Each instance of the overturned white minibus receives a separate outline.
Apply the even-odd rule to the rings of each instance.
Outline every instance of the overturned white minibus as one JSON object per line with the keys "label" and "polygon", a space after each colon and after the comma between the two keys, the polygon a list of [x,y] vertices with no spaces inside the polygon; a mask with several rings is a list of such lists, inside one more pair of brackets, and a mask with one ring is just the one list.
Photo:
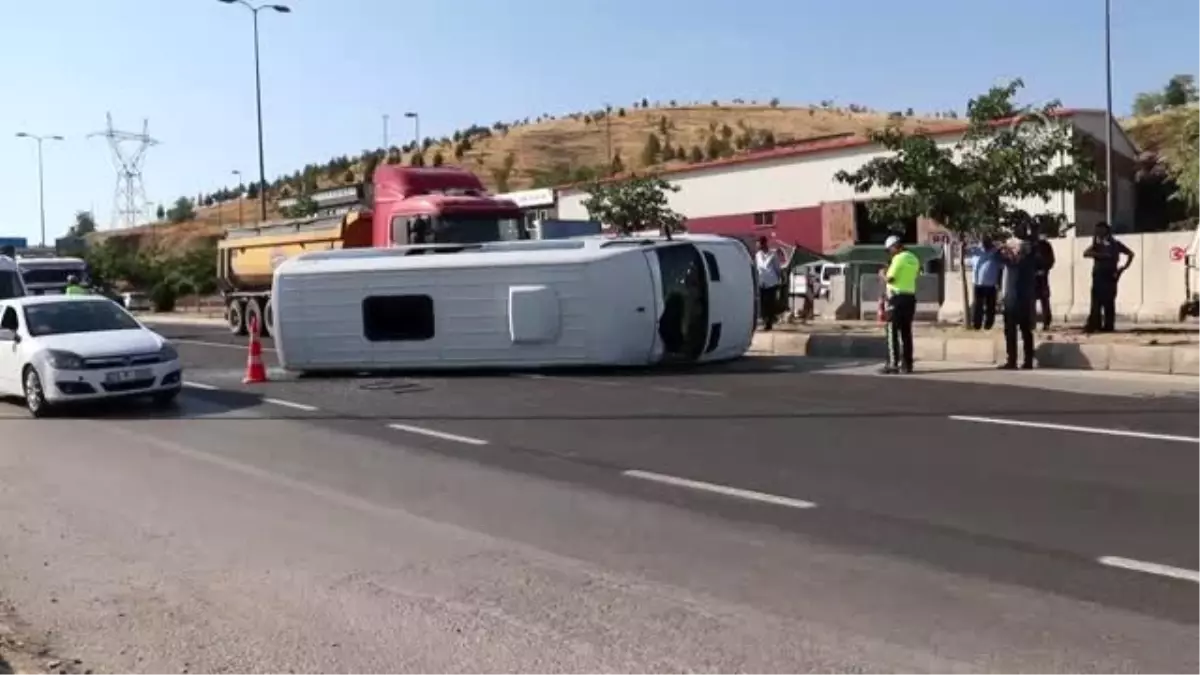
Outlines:
{"label": "overturned white minibus", "polygon": [[710,235],[676,235],[673,240],[657,237],[509,241],[463,245],[417,245],[385,249],[333,250],[300,255],[281,263],[273,278],[275,347],[283,368],[298,372],[473,368],[534,368],[564,366],[642,366],[663,363],[703,363],[740,358],[750,346],[755,320],[756,279],[751,257],[739,240]]}

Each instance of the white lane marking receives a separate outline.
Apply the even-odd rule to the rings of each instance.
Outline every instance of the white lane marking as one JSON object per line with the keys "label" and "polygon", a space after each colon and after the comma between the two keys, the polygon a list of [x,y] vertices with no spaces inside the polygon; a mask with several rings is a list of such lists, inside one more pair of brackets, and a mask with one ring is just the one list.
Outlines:
{"label": "white lane marking", "polygon": [[402,424],[394,423],[387,426],[392,429],[456,442],[479,446],[489,444],[486,440],[444,432],[426,428]]}
{"label": "white lane marking", "polygon": [[263,402],[283,407],[287,407],[308,412],[313,412],[319,410],[317,407],[306,404],[275,398],[266,397],[262,399]]}
{"label": "white lane marking", "polygon": [[182,383],[184,387],[208,391],[214,391],[220,388],[216,386],[192,381],[185,381]]}
{"label": "white lane marking", "polygon": [[960,421],[1043,429],[1113,436],[1186,443],[1195,445],[1200,443],[1200,438],[1187,436],[1154,433],[1120,429],[1087,427],[1054,423],[973,416],[951,415],[949,419]]}
{"label": "white lane marking", "polygon": [[626,470],[621,473],[627,477],[650,481],[675,486],[710,492],[742,499],[801,509],[814,508],[816,503],[797,499],[699,481],[692,480],[658,473],[638,470]]}
{"label": "white lane marking", "polygon": [[1190,570],[1167,565],[1114,556],[1106,556],[1098,558],[1098,562],[1104,565],[1135,571],[1163,576],[1200,583],[1200,571]]}
{"label": "white lane marking", "polygon": [[698,396],[719,397],[727,395],[721,392],[697,389],[669,387],[653,387],[654,390],[667,393]]}
{"label": "white lane marking", "polygon": [[[171,342],[175,344],[179,344],[234,349],[245,351],[248,349],[248,345],[239,345],[226,343],[212,342],[188,339],[178,339],[166,338]],[[263,346],[262,349],[265,352],[271,352],[276,351],[272,348]]]}
{"label": "white lane marking", "polygon": [[625,383],[587,378],[578,378],[562,376],[533,373],[526,373],[518,375],[526,379],[553,380],[589,385],[611,387],[621,387]]}

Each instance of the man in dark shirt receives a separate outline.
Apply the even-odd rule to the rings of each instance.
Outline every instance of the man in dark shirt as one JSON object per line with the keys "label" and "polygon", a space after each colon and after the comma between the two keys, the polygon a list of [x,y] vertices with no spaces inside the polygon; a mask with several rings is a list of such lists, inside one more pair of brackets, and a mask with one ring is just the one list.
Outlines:
{"label": "man in dark shirt", "polygon": [[1003,309],[1006,361],[999,368],[1009,370],[1017,368],[1017,336],[1019,331],[1021,337],[1023,354],[1022,369],[1032,369],[1034,364],[1034,342],[1033,337],[1034,307],[1037,290],[1037,261],[1028,227],[1023,225],[1017,228],[1015,233],[1020,241],[1016,247],[1005,246],[999,249],[1005,266],[1002,284],[1003,292]]}
{"label": "man in dark shirt", "polygon": [[[1112,332],[1115,327],[1115,302],[1120,276],[1129,268],[1134,258],[1134,253],[1125,245],[1113,237],[1109,223],[1101,222],[1096,227],[1093,242],[1084,252],[1084,257],[1093,258],[1093,267],[1090,310],[1085,328],[1086,332]],[[1121,265],[1119,259],[1122,254],[1126,260]]]}
{"label": "man in dark shirt", "polygon": [[1050,301],[1050,291],[1049,274],[1056,262],[1053,247],[1038,227],[1034,225],[1032,230],[1033,248],[1036,264],[1036,279],[1035,298],[1040,310],[1040,317],[1043,330],[1048,330],[1052,321],[1052,311]]}

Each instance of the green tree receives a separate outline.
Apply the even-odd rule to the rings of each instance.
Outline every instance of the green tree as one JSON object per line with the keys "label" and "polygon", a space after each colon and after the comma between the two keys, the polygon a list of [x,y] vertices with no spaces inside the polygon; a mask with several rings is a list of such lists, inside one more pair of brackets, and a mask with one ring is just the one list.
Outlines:
{"label": "green tree", "polygon": [[610,166],[610,175],[617,175],[623,173],[625,170],[625,166],[619,151],[614,151]]}
{"label": "green tree", "polygon": [[516,157],[514,153],[510,151],[505,156],[500,166],[493,168],[491,172],[496,184],[498,192],[505,193],[510,191],[510,181],[515,167]]}
{"label": "green tree", "polygon": [[706,142],[705,157],[710,161],[718,159],[722,156],[723,146],[721,139],[716,136],[710,136]]}
{"label": "green tree", "polygon": [[432,166],[436,167],[440,167],[444,165],[445,159],[443,154],[440,150],[435,152],[432,158]]}
{"label": "green tree", "polygon": [[159,221],[165,220],[166,216],[166,210],[163,205],[159,204],[156,210],[156,219]]}
{"label": "green tree", "polygon": [[1180,74],[1172,77],[1164,88],[1163,93],[1163,104],[1169,108],[1180,107],[1197,101],[1197,88],[1194,75]]}
{"label": "green tree", "polygon": [[[1053,120],[1060,106],[1057,100],[1039,108],[1015,106],[1013,99],[1024,83],[1018,79],[1004,86],[997,86],[968,103],[969,125],[963,139],[951,147],[942,147],[929,135],[904,133],[897,125],[873,132],[870,138],[889,152],[853,172],[839,171],[835,179],[853,187],[859,194],[882,188],[892,192],[891,199],[871,201],[872,218],[886,222],[921,217],[931,218],[956,235],[963,307],[969,306],[964,254],[968,241],[1023,216],[1005,201],[1036,198],[1048,200],[1057,193],[1096,189],[1100,185],[1091,158],[1086,155],[1070,127]],[[996,124],[1007,116],[1013,121]],[[1059,157],[1070,159],[1059,166]]]}
{"label": "green tree", "polygon": [[769,103],[770,107],[775,108],[779,107],[780,103],[780,99],[778,98],[772,98]]}
{"label": "green tree", "polygon": [[364,159],[363,170],[363,181],[369,183],[373,181],[374,175],[379,163],[379,156],[375,154],[372,154]]}
{"label": "green tree", "polygon": [[352,184],[356,182],[356,176],[352,170],[346,170],[342,176],[342,182],[345,184]]}
{"label": "green tree", "polygon": [[69,234],[75,236],[83,236],[96,231],[96,225],[93,214],[90,211],[82,210],[75,213],[75,221],[69,230]]}
{"label": "green tree", "polygon": [[425,164],[423,153],[419,151],[412,153],[409,159],[409,165],[413,167],[423,167]]}
{"label": "green tree", "polygon": [[693,163],[699,163],[705,160],[704,153],[699,146],[693,145],[690,149],[688,157],[688,160]]}
{"label": "green tree", "polygon": [[684,218],[670,208],[667,193],[678,192],[679,188],[657,176],[634,176],[624,180],[608,182],[594,182],[585,189],[590,196],[582,203],[591,218],[611,227],[621,234],[626,235],[641,229],[657,229],[667,236],[682,230]]}
{"label": "green tree", "polygon": [[1142,92],[1136,96],[1133,106],[1133,111],[1136,116],[1147,116],[1155,114],[1161,110],[1164,106],[1162,92]]}
{"label": "green tree", "polygon": [[193,201],[186,197],[179,197],[168,211],[167,214],[169,220],[173,225],[194,219],[196,215]]}
{"label": "green tree", "polygon": [[1200,130],[1200,109],[1192,107],[1170,111],[1165,122],[1167,133],[1165,160],[1167,172],[1178,187],[1172,196],[1187,206],[1193,216],[1200,207]]}
{"label": "green tree", "polygon": [[651,133],[647,138],[641,153],[641,161],[644,166],[652,166],[658,163],[662,159],[663,151],[663,147],[656,133]]}

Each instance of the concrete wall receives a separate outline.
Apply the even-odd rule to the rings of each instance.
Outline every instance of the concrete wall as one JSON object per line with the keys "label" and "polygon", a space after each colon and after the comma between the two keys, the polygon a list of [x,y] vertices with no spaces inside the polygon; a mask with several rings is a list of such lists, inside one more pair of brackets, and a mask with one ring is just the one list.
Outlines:
{"label": "concrete wall", "polygon": [[[1185,264],[1181,261],[1171,261],[1171,251],[1175,246],[1187,250],[1195,235],[1191,232],[1141,233],[1116,237],[1132,250],[1135,256],[1132,266],[1121,278],[1116,305],[1119,320],[1142,323],[1174,322],[1178,320],[1178,307],[1185,299]],[[1092,260],[1083,257],[1083,251],[1090,245],[1091,239],[1083,237],[1069,237],[1052,240],[1057,262],[1050,275],[1052,309],[1057,321],[1079,322],[1086,319],[1090,306]],[[958,272],[952,271],[944,279],[944,301],[938,315],[941,321],[961,321],[963,312]]]}

